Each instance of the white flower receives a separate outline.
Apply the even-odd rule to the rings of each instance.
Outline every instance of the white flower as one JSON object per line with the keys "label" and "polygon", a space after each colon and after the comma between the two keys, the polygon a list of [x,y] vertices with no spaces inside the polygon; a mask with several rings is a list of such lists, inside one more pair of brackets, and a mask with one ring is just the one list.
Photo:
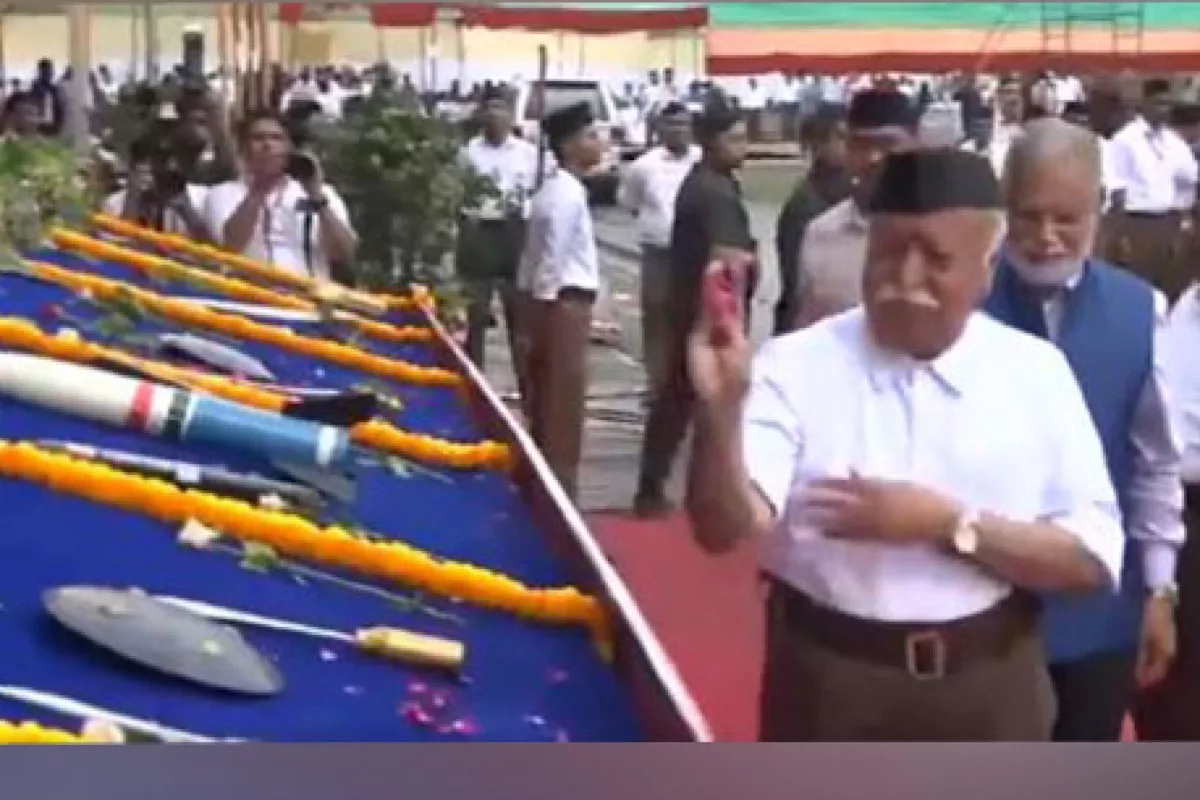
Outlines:
{"label": "white flower", "polygon": [[189,519],[180,530],[178,537],[178,541],[185,546],[201,550],[206,549],[220,538],[220,534],[194,519]]}

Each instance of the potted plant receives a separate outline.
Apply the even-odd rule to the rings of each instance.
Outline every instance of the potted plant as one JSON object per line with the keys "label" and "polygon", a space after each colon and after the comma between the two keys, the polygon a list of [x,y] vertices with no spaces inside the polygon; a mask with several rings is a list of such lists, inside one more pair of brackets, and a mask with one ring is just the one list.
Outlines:
{"label": "potted plant", "polygon": [[462,208],[498,191],[491,179],[469,169],[460,156],[462,141],[455,124],[390,101],[385,94],[368,98],[337,127],[324,129],[317,138],[326,166],[326,177],[344,194],[359,238],[358,283],[368,289],[405,291],[413,283],[425,284],[438,296],[440,309],[453,304],[458,293],[446,263],[454,248],[458,221]]}
{"label": "potted plant", "polygon": [[50,228],[64,224],[75,224],[84,220],[94,204],[94,193],[89,173],[74,150],[64,143],[50,139],[27,139],[8,138],[0,140],[0,254],[9,260],[30,249],[42,246]]}

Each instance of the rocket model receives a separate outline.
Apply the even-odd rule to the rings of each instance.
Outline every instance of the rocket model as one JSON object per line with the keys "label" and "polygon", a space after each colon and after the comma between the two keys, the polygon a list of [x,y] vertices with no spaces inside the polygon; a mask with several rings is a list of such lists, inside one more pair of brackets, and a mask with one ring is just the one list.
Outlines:
{"label": "rocket model", "polygon": [[325,467],[336,465],[346,460],[351,453],[348,430],[254,409],[209,396],[91,368],[37,356],[0,351],[0,394],[37,406],[115,426],[188,443],[209,444],[256,454],[274,460]]}

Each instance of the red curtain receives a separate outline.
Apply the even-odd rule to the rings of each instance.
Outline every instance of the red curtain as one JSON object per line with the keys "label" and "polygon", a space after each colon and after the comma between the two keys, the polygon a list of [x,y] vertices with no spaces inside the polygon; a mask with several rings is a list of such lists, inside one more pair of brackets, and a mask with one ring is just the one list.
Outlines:
{"label": "red curtain", "polygon": [[616,11],[554,8],[466,6],[462,8],[462,25],[495,29],[520,29],[543,32],[563,31],[585,34],[611,34],[628,32],[681,30],[706,27],[708,23],[708,11],[706,6],[685,7],[669,9]]}
{"label": "red curtain", "polygon": [[372,23],[377,27],[400,28],[421,28],[431,26],[436,22],[438,3],[376,3],[369,6]]}

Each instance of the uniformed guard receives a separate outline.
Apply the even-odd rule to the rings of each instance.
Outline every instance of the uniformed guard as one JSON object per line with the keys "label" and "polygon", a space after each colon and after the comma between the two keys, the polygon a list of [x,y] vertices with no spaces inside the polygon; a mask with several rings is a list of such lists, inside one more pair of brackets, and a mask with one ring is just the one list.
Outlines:
{"label": "uniformed guard", "polygon": [[575,498],[582,441],[587,382],[587,360],[592,312],[599,287],[599,264],[587,191],[580,179],[602,159],[602,148],[588,103],[578,103],[546,116],[542,128],[557,165],[533,199],[526,244],[521,259],[518,284],[522,294],[523,335],[528,337],[528,348],[523,371],[527,381],[526,412],[534,439],[568,496]]}
{"label": "uniformed guard", "polygon": [[1003,228],[999,183],[987,159],[958,149],[917,150],[889,155],[872,202],[863,305],[767,343],[757,355],[742,332],[703,314],[691,341],[689,360],[699,402],[688,492],[688,509],[696,539],[707,550],[723,553],[745,538],[761,540],[763,568],[770,576],[760,738],[771,741],[913,741],[1048,740],[1055,706],[1038,633],[1036,593],[1116,587],[1125,541],[1099,438],[1069,366],[1053,346],[996,321],[977,309],[986,294]]}
{"label": "uniformed guard", "polygon": [[775,311],[774,333],[778,335],[792,330],[799,296],[799,250],[805,229],[818,216],[850,196],[852,188],[852,179],[846,167],[846,107],[840,104],[821,104],[813,115],[803,122],[800,134],[802,150],[810,154],[810,167],[783,207],[777,221],[776,242],[781,288]]}
{"label": "uniformed guard", "polygon": [[[714,93],[694,122],[696,138],[702,149],[702,157],[684,180],[678,192],[670,244],[668,325],[664,335],[664,368],[661,385],[655,390],[645,424],[640,462],[640,473],[633,511],[640,517],[658,517],[671,509],[664,490],[678,450],[690,426],[693,398],[686,362],[686,342],[696,318],[704,269],[714,255],[753,257],[756,247],[735,171],[744,163],[747,146],[746,126],[737,111],[722,94]],[[747,302],[756,288],[752,276],[743,287]]]}
{"label": "uniformed guard", "polygon": [[538,163],[537,148],[512,132],[512,112],[502,89],[493,86],[481,99],[483,132],[469,141],[463,151],[463,160],[478,173],[491,179],[496,190],[476,207],[465,210],[460,225],[456,264],[468,300],[467,355],[479,366],[484,366],[486,333],[490,322],[493,299],[499,295],[511,346],[515,347],[518,321],[516,313],[515,280],[524,240],[531,195],[536,187]]}
{"label": "uniformed guard", "polygon": [[1164,376],[1167,299],[1142,279],[1089,256],[1099,224],[1102,179],[1100,143],[1092,133],[1061,120],[1049,118],[1029,123],[1010,151],[1004,176],[1008,218],[1006,243],[985,309],[1000,321],[1056,344],[1066,355],[1101,437],[1129,543],[1119,594],[1104,591],[1085,597],[1045,596],[1044,642],[1058,703],[1054,738],[1059,741],[1119,741],[1138,684],[1148,687],[1163,680],[1175,654],[1176,561],[1184,539],[1179,443],[1168,408]]}
{"label": "uniformed guard", "polygon": [[912,102],[902,93],[870,90],[852,96],[848,113],[847,164],[854,186],[851,196],[829,209],[812,221],[804,232],[799,249],[796,312],[788,329],[807,326],[826,316],[848,309],[860,303],[862,270],[866,254],[867,228],[863,207],[871,195],[878,166],[888,153],[913,146],[917,139],[919,121]]}

